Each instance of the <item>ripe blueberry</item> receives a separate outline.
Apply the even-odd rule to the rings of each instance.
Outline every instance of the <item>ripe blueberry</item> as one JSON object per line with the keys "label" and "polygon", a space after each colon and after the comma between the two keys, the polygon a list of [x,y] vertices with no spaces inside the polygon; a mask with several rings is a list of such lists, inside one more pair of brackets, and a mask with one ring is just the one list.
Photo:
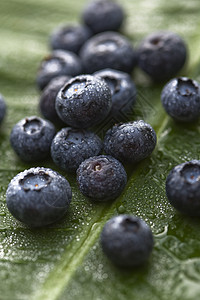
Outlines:
{"label": "ripe blueberry", "polygon": [[11,214],[18,220],[32,227],[44,226],[52,223],[60,219],[66,213],[72,197],[71,188],[67,180],[58,173],[50,169],[41,167],[33,168],[24,171],[15,176],[11,181],[8,186],[6,194],[6,200],[7,206]]}
{"label": "ripe blueberry", "polygon": [[52,54],[43,59],[40,66],[37,77],[37,84],[40,89],[43,90],[48,83],[54,78],[58,76],[66,75],[71,76],[75,76],[81,73],[82,73],[82,65],[80,60],[78,56],[72,52],[60,50],[56,50],[52,52]]}
{"label": "ripe blueberry", "polygon": [[99,155],[102,150],[103,146],[101,139],[95,134],[89,131],[67,127],[58,132],[54,138],[52,142],[51,149],[51,155],[54,163],[67,172],[71,172],[75,171],[84,160],[92,156]]}
{"label": "ripe blueberry", "polygon": [[124,168],[120,162],[114,158],[110,156],[101,155],[97,156],[91,157],[82,162],[77,171],[77,180],[80,191],[86,196],[92,199],[92,200],[101,201],[113,200],[119,196],[123,190],[126,184],[127,180],[127,176],[126,172]]}
{"label": "ripe blueberry", "polygon": [[142,220],[137,217],[129,215],[120,215],[110,219],[105,225],[101,234],[101,238],[100,240],[103,251],[110,260],[115,264],[120,267],[134,267],[142,264],[146,262],[150,255],[152,251],[153,247],[153,236],[151,230],[147,224]]}
{"label": "ripe blueberry", "polygon": [[172,206],[173,206],[182,213],[187,214],[193,216],[200,216],[200,160],[191,160],[193,161],[186,162],[179,165],[172,169],[167,178],[166,183],[166,192],[168,199]]}
{"label": "ripe blueberry", "polygon": [[123,22],[124,18],[124,12],[121,6],[113,1],[109,0],[95,0],[97,1],[92,1],[85,9],[82,16],[84,22],[95,34],[98,33],[106,31],[118,31],[121,26]]}
{"label": "ripe blueberry", "polygon": [[3,97],[0,93],[0,123],[1,123],[5,115],[6,111],[6,105]]}
{"label": "ripe blueberry", "polygon": [[125,123],[121,123],[114,126],[110,129],[107,132],[104,139],[104,150],[106,154],[111,155],[117,159],[123,162],[127,162],[134,163],[138,162],[147,157],[151,154],[154,149],[156,145],[156,134],[153,128],[142,120],[138,121]]}
{"label": "ripe blueberry", "polygon": [[111,92],[108,86],[105,81],[101,79],[94,76],[86,75],[82,75],[71,79],[60,91],[57,96],[56,103],[56,110],[61,120],[66,123],[73,127],[80,128],[87,128],[97,124],[105,118],[108,114],[111,108],[112,103],[111,96]]}
{"label": "ripe blueberry", "polygon": [[92,36],[92,32],[90,30],[87,26],[79,25],[66,25],[55,29],[50,38],[50,43],[53,50],[61,49],[73,52],[77,54],[84,43]]}
{"label": "ripe blueberry", "polygon": [[61,121],[57,114],[55,107],[56,96],[61,88],[71,77],[69,76],[58,76],[51,80],[47,86],[45,88],[40,98],[39,104],[39,108],[42,115],[47,119],[56,124],[62,123],[61,122]]}
{"label": "ripe blueberry", "polygon": [[198,82],[194,80],[184,77],[174,78],[164,86],[161,96],[161,100],[164,107],[167,113],[173,118],[178,121],[189,122],[196,120],[200,115],[200,86]]}
{"label": "ripe blueberry", "polygon": [[162,31],[151,34],[144,39],[139,47],[138,52],[138,64],[141,69],[145,72],[155,81],[160,81],[167,80],[174,76],[183,66],[186,60],[187,55],[187,51],[186,46],[184,42],[180,36],[174,33],[165,31]]}
{"label": "ripe blueberry", "polygon": [[128,39],[118,33],[112,32],[105,32],[97,35],[91,38],[85,43],[80,52],[81,60],[82,58],[83,66],[87,73],[94,73],[94,72],[102,69],[109,68],[119,70],[124,72],[131,73],[133,69],[136,64],[136,55],[131,44]]}
{"label": "ripe blueberry", "polygon": [[56,132],[54,126],[51,122],[47,121],[35,116],[30,116],[32,117],[27,117],[18,122],[13,128],[11,132],[10,139],[10,143],[14,150],[21,160],[28,162],[41,160],[45,158],[49,155],[51,143]]}
{"label": "ripe blueberry", "polygon": [[135,85],[132,80],[129,74],[119,71],[111,69],[103,69],[93,74],[105,80],[109,87],[111,91],[112,99],[112,107],[110,113],[111,116],[119,121],[120,121],[125,117],[127,112],[129,112],[134,103],[135,103],[136,95],[137,94]]}

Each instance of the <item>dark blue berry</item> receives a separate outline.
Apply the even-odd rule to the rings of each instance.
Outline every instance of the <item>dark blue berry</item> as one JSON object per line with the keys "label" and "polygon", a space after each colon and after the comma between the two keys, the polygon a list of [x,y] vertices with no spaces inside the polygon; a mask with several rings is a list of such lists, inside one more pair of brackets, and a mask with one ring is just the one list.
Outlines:
{"label": "dark blue berry", "polygon": [[82,75],[71,79],[59,92],[56,101],[56,109],[59,116],[63,121],[73,127],[80,128],[87,128],[97,124],[103,120],[108,114],[111,108],[112,103],[111,96],[111,92],[108,86],[105,81],[97,77],[88,75]]}
{"label": "dark blue berry", "polygon": [[101,234],[101,238],[100,240],[103,251],[110,260],[116,265],[120,267],[134,267],[142,264],[146,262],[150,255],[152,251],[154,242],[153,237],[151,230],[147,224],[142,220],[137,217],[130,215],[119,215],[109,220],[105,225]]}
{"label": "dark blue berry", "polygon": [[44,90],[40,98],[39,106],[41,114],[47,119],[54,123],[59,124],[61,121],[57,114],[55,107],[55,103],[57,95],[62,86],[72,77],[69,76],[58,76],[51,80]]}
{"label": "dark blue berry", "polygon": [[97,71],[102,69],[109,68],[119,70],[124,72],[131,73],[133,69],[136,64],[136,55],[131,44],[128,39],[118,33],[112,32],[104,32],[106,33],[101,33],[89,39],[81,49],[80,54],[84,67],[85,71],[88,73],[93,73]]}
{"label": "dark blue berry", "polygon": [[58,173],[50,169],[41,167],[26,170],[20,173],[11,180],[6,193],[6,198],[7,206],[11,214],[18,220],[32,227],[44,226],[52,223],[62,218],[65,213],[66,213],[72,197],[71,188],[67,180]]}
{"label": "dark blue berry", "polygon": [[60,50],[56,50],[52,52],[52,54],[44,58],[40,66],[37,77],[37,84],[40,89],[43,90],[50,81],[54,78],[58,76],[66,75],[69,76],[75,76],[82,73],[82,65],[81,61],[77,55],[71,52],[67,51]]}
{"label": "dark blue berry", "polygon": [[6,111],[6,105],[3,97],[0,93],[0,123],[1,123],[5,115]]}
{"label": "dark blue berry", "polygon": [[115,2],[110,0],[95,0],[97,1],[92,1],[85,9],[82,16],[84,22],[95,34],[98,33],[106,31],[115,31],[119,30],[123,22],[124,18],[124,12],[121,6]]}
{"label": "dark blue berry", "polygon": [[161,100],[164,107],[167,113],[173,118],[178,121],[187,122],[191,122],[196,120],[200,115],[200,86],[198,82],[194,80],[184,77],[179,77],[181,78],[176,78],[167,83],[163,89],[161,96]]}
{"label": "dark blue berry", "polygon": [[54,126],[51,122],[47,121],[35,116],[30,116],[32,117],[27,117],[18,122],[13,128],[11,132],[10,139],[10,143],[14,150],[21,160],[28,162],[42,160],[48,156],[50,152],[51,143],[56,132]]}
{"label": "dark blue berry", "polygon": [[136,94],[137,94],[135,85],[132,80],[130,76],[126,73],[119,71],[111,69],[103,69],[93,74],[105,80],[109,87],[111,91],[112,99],[112,107],[110,113],[110,115],[114,118],[119,121],[123,120],[126,116],[126,115],[131,109],[136,99]]}
{"label": "dark blue berry", "polygon": [[75,129],[68,127],[69,128],[64,128],[60,131],[57,134],[54,138],[52,142],[51,149],[51,155],[54,163],[67,172],[71,172],[75,171],[84,160],[92,156],[99,155],[102,150],[103,146],[101,139],[95,134],[89,131],[79,129]]}
{"label": "dark blue berry", "polygon": [[167,80],[177,74],[181,69],[185,63],[187,55],[187,51],[186,46],[184,42],[180,36],[174,33],[170,32],[160,31],[162,32],[157,32],[150,35],[145,38],[142,42],[138,50],[138,61],[139,67],[151,77],[155,81],[160,81]]}
{"label": "dark blue berry", "polygon": [[56,29],[52,34],[50,38],[50,42],[52,49],[56,50],[59,49],[70,51],[76,53],[77,55],[80,49],[87,40],[92,36],[92,32],[90,30],[87,26],[79,25],[66,25]]}
{"label": "dark blue berry", "polygon": [[106,134],[104,140],[104,149],[106,154],[111,155],[121,161],[124,162],[136,163],[147,157],[151,154],[154,149],[156,145],[156,134],[153,128],[142,120],[138,121],[118,124],[109,129]]}
{"label": "dark blue berry", "polygon": [[166,192],[168,199],[172,206],[173,206],[182,213],[194,216],[200,216],[200,160],[191,160],[193,161],[186,162],[179,165],[172,169],[167,178],[166,183]]}
{"label": "dark blue berry", "polygon": [[113,200],[119,196],[123,190],[126,184],[127,180],[127,175],[125,170],[123,166],[119,161],[114,158],[110,156],[101,155],[97,156],[91,157],[82,162],[77,171],[77,180],[80,191],[86,196],[92,199],[92,200],[101,201]]}

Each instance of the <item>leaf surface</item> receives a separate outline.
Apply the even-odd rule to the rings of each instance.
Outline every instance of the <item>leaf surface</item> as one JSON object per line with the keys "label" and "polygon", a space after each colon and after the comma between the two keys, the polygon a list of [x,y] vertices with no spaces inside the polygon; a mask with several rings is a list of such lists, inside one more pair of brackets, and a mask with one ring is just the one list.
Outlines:
{"label": "leaf surface", "polygon": [[[196,218],[189,218],[178,213],[169,204],[165,195],[165,180],[168,173],[175,165],[190,159],[200,159],[200,123],[184,125],[175,124],[165,113],[160,102],[161,85],[154,85],[139,71],[135,72],[134,77],[138,90],[138,99],[131,120],[143,119],[155,128],[158,138],[158,144],[151,157],[134,167],[128,167],[128,183],[122,195],[112,203],[92,203],[81,195],[77,188],[75,178],[63,173],[72,185],[73,199],[69,212],[62,221],[44,229],[30,229],[15,220],[8,212],[5,201],[5,193],[9,182],[18,172],[38,164],[29,165],[22,163],[14,154],[9,144],[9,136],[11,129],[15,123],[26,116],[39,114],[38,109],[39,94],[35,85],[36,73],[41,60],[48,52],[48,37],[50,32],[61,23],[70,22],[77,22],[85,1],[41,0],[0,0],[0,81],[1,85],[0,90],[7,102],[7,116],[0,128],[0,283],[1,300],[43,300],[86,299],[105,300],[110,299],[165,300],[197,300],[200,295],[200,234],[200,221]],[[187,42],[190,54],[188,65],[180,74],[200,80],[200,36],[199,1],[157,0],[152,1],[144,0],[136,1],[124,0],[123,4],[127,13],[127,21],[123,32],[137,45],[144,36],[157,30],[166,29],[179,33]],[[150,225],[155,237],[155,246],[148,264],[141,268],[129,271],[118,269],[109,262],[103,254],[99,245],[99,235],[105,223],[110,217],[120,213],[131,213],[141,217]],[[56,169],[52,162],[46,161],[43,165]]]}

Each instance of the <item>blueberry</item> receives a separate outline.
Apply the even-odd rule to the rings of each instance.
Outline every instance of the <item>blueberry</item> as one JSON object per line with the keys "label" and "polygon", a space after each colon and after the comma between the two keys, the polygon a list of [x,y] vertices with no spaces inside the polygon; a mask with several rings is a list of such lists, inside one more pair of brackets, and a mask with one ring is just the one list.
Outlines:
{"label": "blueberry", "polygon": [[79,25],[66,25],[55,29],[50,38],[50,42],[52,49],[56,50],[59,49],[70,51],[76,53],[77,55],[80,49],[87,40],[92,36],[92,32],[90,30],[87,26]]}
{"label": "blueberry", "polygon": [[152,233],[150,228],[144,221],[137,217],[130,215],[120,215],[110,219],[105,225],[102,231],[100,240],[103,251],[108,258],[116,265],[120,267],[134,267],[142,264],[146,262],[150,255],[152,251],[154,242]]}
{"label": "blueberry", "polygon": [[113,1],[109,0],[95,0],[97,1],[92,1],[85,9],[82,15],[83,20],[84,22],[95,34],[98,33],[106,31],[115,31],[119,30],[123,22],[124,18],[124,12],[122,7],[118,4]]}
{"label": "blueberry", "polygon": [[103,69],[93,74],[105,80],[109,87],[111,91],[112,99],[112,107],[110,113],[111,116],[119,121],[120,121],[125,118],[127,113],[130,112],[131,108],[135,102],[137,91],[136,93],[136,88],[129,74],[119,71],[111,69]]}
{"label": "blueberry", "polygon": [[82,162],[77,171],[77,180],[80,191],[86,196],[92,199],[92,200],[101,201],[113,200],[119,196],[123,190],[126,184],[127,180],[127,176],[126,172],[124,168],[120,162],[114,158],[110,156],[101,155],[92,157],[91,157]]}
{"label": "blueberry", "polygon": [[51,122],[47,121],[35,116],[30,116],[32,117],[27,117],[18,122],[12,129],[10,137],[10,141],[11,145],[16,153],[22,161],[29,162],[41,160],[45,158],[49,155],[51,143],[56,132],[54,126]]}
{"label": "blueberry", "polygon": [[54,50],[52,54],[44,58],[40,66],[37,77],[37,84],[40,89],[43,90],[48,83],[54,78],[58,76],[66,75],[71,76],[75,76],[82,73],[82,64],[80,58],[75,54],[69,51],[58,50]]}
{"label": "blueberry", "polygon": [[61,88],[71,77],[69,76],[58,76],[51,80],[47,86],[45,88],[40,98],[39,105],[40,111],[43,116],[47,119],[54,123],[59,124],[61,121],[57,114],[55,107],[56,96]]}
{"label": "blueberry", "polygon": [[58,173],[50,169],[41,167],[33,168],[24,171],[15,176],[11,181],[8,186],[6,194],[6,198],[7,206],[11,214],[18,220],[32,227],[44,226],[52,223],[60,219],[66,213],[72,198],[71,187],[66,179]]}
{"label": "blueberry", "polygon": [[63,121],[73,127],[80,128],[87,128],[97,124],[103,120],[108,114],[111,108],[112,103],[111,96],[111,92],[108,86],[105,81],[101,79],[94,76],[86,75],[82,75],[71,79],[59,92],[56,101],[56,109],[59,116]]}
{"label": "blueberry", "polygon": [[54,163],[67,172],[71,172],[75,171],[84,160],[92,156],[99,155],[102,150],[103,146],[101,139],[95,134],[89,131],[67,127],[58,132],[54,138],[52,142],[51,149],[51,155]]}
{"label": "blueberry", "polygon": [[0,93],[0,124],[4,118],[6,111],[6,105],[3,97]]}
{"label": "blueberry", "polygon": [[166,183],[166,192],[168,199],[172,206],[173,206],[182,213],[187,214],[193,216],[200,216],[200,160],[191,160],[193,161],[186,162],[179,165],[172,169],[167,178]]}
{"label": "blueberry", "polygon": [[161,100],[164,107],[167,113],[173,118],[178,121],[187,122],[195,121],[200,115],[200,86],[198,82],[194,80],[184,77],[174,78],[164,86],[161,96]]}
{"label": "blueberry", "polygon": [[124,72],[131,73],[133,69],[136,64],[136,55],[131,44],[128,39],[118,33],[112,32],[104,32],[106,33],[101,33],[91,38],[85,43],[80,52],[80,54],[83,64],[84,68],[87,73],[94,73],[94,72],[102,69],[109,68],[119,70]]}
{"label": "blueberry", "polygon": [[127,162],[134,163],[138,162],[147,157],[151,154],[154,149],[156,145],[156,134],[152,127],[148,124],[142,120],[138,121],[125,123],[121,123],[114,126],[110,129],[107,132],[104,139],[104,149],[106,154],[111,155],[117,159],[123,162]]}
{"label": "blueberry", "polygon": [[185,63],[187,55],[187,51],[186,46],[184,42],[180,36],[174,33],[170,32],[160,31],[162,32],[157,32],[150,35],[145,38],[142,42],[138,50],[138,61],[139,67],[151,77],[155,81],[162,81],[167,80],[177,74],[181,69]]}

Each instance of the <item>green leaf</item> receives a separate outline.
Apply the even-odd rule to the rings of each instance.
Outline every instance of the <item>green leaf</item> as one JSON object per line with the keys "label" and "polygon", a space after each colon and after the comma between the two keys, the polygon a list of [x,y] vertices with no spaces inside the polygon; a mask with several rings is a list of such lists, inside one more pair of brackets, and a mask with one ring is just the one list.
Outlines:
{"label": "green leaf", "polygon": [[[4,96],[8,105],[7,116],[0,129],[0,283],[1,281],[0,298],[4,300],[44,300],[84,299],[121,300],[129,299],[146,300],[197,300],[200,295],[200,243],[199,239],[200,223],[198,219],[184,216],[175,211],[169,204],[165,195],[165,179],[171,168],[179,163],[192,159],[200,159],[200,123],[185,126],[176,124],[165,114],[160,102],[161,85],[153,85],[139,70],[133,75],[139,91],[134,112],[130,119],[143,119],[151,124],[157,132],[158,143],[153,155],[136,166],[127,168],[129,178],[127,186],[122,195],[112,203],[92,203],[80,194],[77,188],[75,178],[63,173],[72,185],[73,199],[69,212],[60,222],[43,229],[31,229],[16,221],[8,212],[5,201],[5,194],[9,181],[20,171],[33,166],[21,162],[14,154],[9,144],[9,134],[12,127],[18,120],[29,115],[38,114],[38,103],[39,95],[35,86],[35,77],[41,59],[48,51],[48,35],[60,23],[77,22],[85,1],[41,0],[0,0],[0,91]],[[181,34],[187,42],[190,53],[188,65],[180,74],[200,80],[199,72],[200,68],[200,39],[199,0],[185,1],[172,0],[164,1],[159,0],[151,1],[143,0],[137,1],[126,0],[122,1],[127,13],[127,21],[123,32],[137,45],[144,36],[156,30],[167,29]],[[150,260],[145,266],[129,271],[119,269],[112,265],[103,254],[99,245],[99,235],[105,223],[110,217],[120,213],[131,213],[141,217],[150,225],[155,237],[155,246]],[[41,164],[56,169],[49,160]]]}

